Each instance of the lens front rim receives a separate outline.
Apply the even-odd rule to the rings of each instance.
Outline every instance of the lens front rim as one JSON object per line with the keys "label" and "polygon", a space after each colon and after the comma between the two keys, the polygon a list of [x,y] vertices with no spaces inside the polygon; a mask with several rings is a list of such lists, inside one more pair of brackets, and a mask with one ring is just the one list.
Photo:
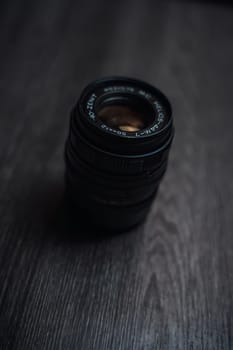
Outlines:
{"label": "lens front rim", "polygon": [[[78,115],[82,117],[83,122],[93,126],[98,129],[104,134],[109,134],[113,137],[133,139],[143,138],[142,139],[150,138],[165,132],[172,126],[172,108],[166,96],[158,89],[140,80],[122,77],[112,77],[104,78],[96,80],[85,88],[75,108]],[[97,113],[98,99],[103,97],[104,94],[114,94],[131,95],[137,98],[144,98],[146,103],[150,104],[154,111],[155,121],[149,126],[139,131],[134,132],[130,132],[118,130],[108,127],[105,123],[98,119]]]}

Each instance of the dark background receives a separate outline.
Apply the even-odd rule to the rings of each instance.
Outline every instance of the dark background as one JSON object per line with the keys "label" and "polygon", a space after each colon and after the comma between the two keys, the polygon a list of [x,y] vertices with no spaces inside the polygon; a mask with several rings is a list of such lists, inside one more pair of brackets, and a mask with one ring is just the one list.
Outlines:
{"label": "dark background", "polygon": [[[233,349],[233,232],[233,156],[233,8],[230,2],[180,1],[77,1],[53,0],[45,1],[18,0],[1,2],[0,9],[0,281],[0,349],[112,349],[116,350],[163,349]],[[72,231],[64,211],[63,196],[63,150],[69,122],[69,112],[84,86],[95,78],[115,74],[125,75],[143,79],[157,86],[170,98],[174,112],[176,135],[170,157],[169,168],[145,225],[128,234],[98,240],[80,239],[86,232]]]}

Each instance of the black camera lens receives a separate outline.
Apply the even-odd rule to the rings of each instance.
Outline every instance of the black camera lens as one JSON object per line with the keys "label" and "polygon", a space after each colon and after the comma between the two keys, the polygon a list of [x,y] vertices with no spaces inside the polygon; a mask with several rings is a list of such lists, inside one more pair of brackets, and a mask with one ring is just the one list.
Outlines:
{"label": "black camera lens", "polygon": [[78,220],[85,219],[87,224],[92,223],[95,227],[110,231],[125,231],[142,222],[145,218],[158,189],[159,184],[166,170],[169,150],[171,145],[174,133],[171,106],[167,99],[159,90],[144,82],[130,78],[120,77],[110,77],[95,81],[85,88],[71,114],[70,128],[65,150],[66,174],[66,183],[68,197]]}

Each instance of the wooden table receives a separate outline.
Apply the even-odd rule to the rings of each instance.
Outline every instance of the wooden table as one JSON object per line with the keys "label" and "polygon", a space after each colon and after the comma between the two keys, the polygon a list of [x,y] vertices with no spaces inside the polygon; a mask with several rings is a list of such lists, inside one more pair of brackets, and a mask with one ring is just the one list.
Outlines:
{"label": "wooden table", "polygon": [[[233,8],[229,2],[145,1],[128,0],[112,2],[106,0],[92,1],[45,1],[17,0],[13,2],[0,2],[0,21],[0,161],[0,349],[76,349],[80,350],[199,349],[221,350],[233,349],[233,180]],[[168,95],[173,105],[176,130],[176,135],[171,153],[168,171],[147,220],[143,226],[128,234],[98,240],[78,239],[85,234],[78,231],[71,234],[64,210],[63,151],[68,129],[70,110],[85,85],[96,78],[114,74],[141,78],[155,85]]]}

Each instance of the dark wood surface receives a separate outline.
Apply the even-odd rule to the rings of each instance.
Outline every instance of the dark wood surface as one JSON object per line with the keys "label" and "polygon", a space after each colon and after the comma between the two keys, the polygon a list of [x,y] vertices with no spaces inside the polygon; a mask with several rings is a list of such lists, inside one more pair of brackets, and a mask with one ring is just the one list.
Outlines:
{"label": "dark wood surface", "polygon": [[[0,3],[0,163],[0,349],[76,349],[80,350],[199,349],[222,350],[233,349],[233,180],[233,7],[225,2],[145,1],[69,1],[53,0],[45,1],[18,0]],[[173,105],[176,129],[176,135],[170,158],[169,168],[147,221],[143,226],[128,234],[100,240],[79,239],[85,232],[71,232],[64,212],[63,197],[63,150],[69,122],[69,112],[85,84],[98,77],[118,74],[141,78],[157,86],[168,95]]]}

